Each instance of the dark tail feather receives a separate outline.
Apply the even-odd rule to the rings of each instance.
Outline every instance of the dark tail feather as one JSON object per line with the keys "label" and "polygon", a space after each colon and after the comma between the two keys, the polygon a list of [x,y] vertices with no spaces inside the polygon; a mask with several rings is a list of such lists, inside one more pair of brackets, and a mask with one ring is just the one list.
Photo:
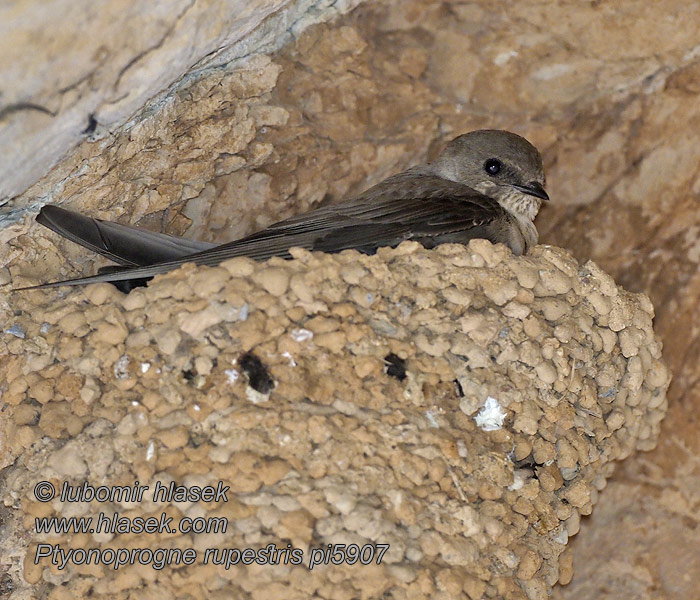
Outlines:
{"label": "dark tail feather", "polygon": [[[146,277],[144,278],[137,278],[110,282],[120,291],[127,294],[132,290],[139,287],[145,287],[152,277]],[[98,275],[107,275],[128,269],[131,267],[117,266],[105,266],[98,269]]]}
{"label": "dark tail feather", "polygon": [[176,259],[214,247],[215,244],[189,240],[160,233],[155,233],[85,216],[56,206],[45,205],[35,220],[55,232],[124,266],[143,266]]}

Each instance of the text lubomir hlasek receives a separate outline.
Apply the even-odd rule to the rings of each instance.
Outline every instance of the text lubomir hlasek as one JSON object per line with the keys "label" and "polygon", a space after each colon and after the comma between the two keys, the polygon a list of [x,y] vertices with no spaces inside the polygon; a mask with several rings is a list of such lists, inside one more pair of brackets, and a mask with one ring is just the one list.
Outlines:
{"label": "text lubomir hlasek", "polygon": [[[136,480],[132,486],[93,486],[86,481],[81,485],[73,486],[67,482],[63,482],[59,499],[63,502],[89,502],[93,500],[100,502],[141,502],[145,493],[150,489],[150,485],[142,485]],[[185,486],[171,482],[166,486],[158,480],[154,486],[150,500],[154,502],[195,502],[199,501],[210,502],[228,501],[227,495],[231,486],[225,486],[221,480],[214,486]]]}

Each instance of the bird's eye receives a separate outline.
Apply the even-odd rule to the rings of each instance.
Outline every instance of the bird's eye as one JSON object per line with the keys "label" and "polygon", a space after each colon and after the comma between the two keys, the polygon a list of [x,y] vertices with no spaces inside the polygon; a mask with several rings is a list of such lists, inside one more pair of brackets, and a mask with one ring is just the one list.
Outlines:
{"label": "bird's eye", "polygon": [[484,170],[490,175],[494,176],[498,174],[501,170],[502,166],[501,162],[496,159],[492,158],[485,161],[484,166]]}

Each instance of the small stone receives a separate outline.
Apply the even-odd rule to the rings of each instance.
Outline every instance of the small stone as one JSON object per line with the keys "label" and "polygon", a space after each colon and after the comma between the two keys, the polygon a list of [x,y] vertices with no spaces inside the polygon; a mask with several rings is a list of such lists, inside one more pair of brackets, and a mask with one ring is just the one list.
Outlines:
{"label": "small stone", "polygon": [[557,466],[561,469],[574,469],[578,464],[578,453],[570,443],[565,439],[561,439],[556,442],[556,460]]}
{"label": "small stone", "polygon": [[559,584],[565,586],[570,583],[574,575],[573,560],[573,553],[568,547],[559,557]]}
{"label": "small stone", "polygon": [[510,280],[504,280],[494,277],[487,277],[481,282],[484,293],[492,302],[499,306],[503,306],[517,295],[519,290],[518,284],[514,281]]}
{"label": "small stone", "polygon": [[566,314],[570,311],[570,305],[564,300],[556,298],[544,298],[542,299],[537,299],[533,308],[542,312],[542,313],[547,320],[551,322],[557,322]]}
{"label": "small stone", "polygon": [[256,264],[254,260],[246,257],[236,257],[222,262],[220,266],[228,271],[232,277],[248,277],[254,273],[256,269]]}
{"label": "small stone", "polygon": [[539,280],[537,269],[533,266],[529,264],[526,264],[524,260],[514,260],[509,263],[510,270],[512,270],[521,286],[528,289],[533,289]]}
{"label": "small stone", "polygon": [[574,335],[575,333],[573,328],[569,323],[557,325],[554,329],[553,334],[560,342],[564,343],[568,343]]}
{"label": "small stone", "polygon": [[86,326],[87,322],[84,311],[77,311],[67,314],[60,319],[57,324],[61,331],[69,335],[74,335],[76,331]]}
{"label": "small stone", "polygon": [[317,346],[329,349],[332,353],[338,353],[344,348],[347,341],[343,332],[339,331],[324,333],[314,336],[314,341]]}
{"label": "small stone", "polygon": [[94,305],[102,305],[110,299],[117,299],[124,294],[115,288],[112,284],[104,282],[91,284],[84,287],[84,293],[86,298]]}
{"label": "small stone", "polygon": [[543,559],[533,550],[528,550],[522,558],[521,558],[517,573],[518,578],[522,580],[528,580],[532,578],[538,570]]}
{"label": "small stone", "polygon": [[103,343],[111,345],[117,345],[124,342],[128,334],[128,329],[122,324],[113,323],[103,320],[93,326],[94,330],[90,337],[93,344],[94,343]]}
{"label": "small stone", "polygon": [[613,301],[613,305],[608,317],[608,326],[612,331],[619,332],[629,325],[631,325],[633,320],[633,310],[628,301],[624,300],[618,296]]}
{"label": "small stone", "polygon": [[557,269],[540,269],[538,273],[540,286],[536,286],[534,291],[536,295],[565,295],[572,287],[572,280],[564,273]]}
{"label": "small stone", "polygon": [[26,425],[35,423],[38,418],[39,411],[36,407],[26,404],[22,404],[15,408],[12,414],[14,421],[17,425]]}
{"label": "small stone", "polygon": [[580,508],[586,505],[590,500],[591,491],[587,484],[583,481],[575,481],[569,485],[562,495],[571,505],[577,508]]}
{"label": "small stone", "polygon": [[170,355],[174,353],[181,340],[181,335],[173,329],[168,329],[160,335],[156,337],[156,342],[160,351],[167,355]]}
{"label": "small stone", "polygon": [[524,321],[523,328],[525,333],[529,338],[534,340],[538,338],[542,332],[542,326],[540,321],[537,318],[534,317],[530,318],[526,318]]}
{"label": "small stone", "polygon": [[307,282],[305,277],[303,274],[297,273],[292,276],[290,280],[290,287],[292,291],[302,302],[309,303],[313,302],[316,293],[312,286]]}
{"label": "small stone", "polygon": [[611,431],[615,431],[621,428],[625,421],[625,413],[621,410],[615,409],[609,413],[605,420],[606,424]]}
{"label": "small stone", "polygon": [[621,351],[626,358],[629,358],[638,354],[640,346],[643,342],[644,338],[644,333],[640,330],[634,327],[627,327],[619,332],[618,337]]}
{"label": "small stone", "polygon": [[482,238],[477,238],[469,241],[468,248],[473,252],[483,258],[486,264],[487,265],[492,268],[498,265],[505,258],[505,254],[502,249],[499,251],[498,247],[487,240]]}
{"label": "small stone", "polygon": [[221,290],[226,282],[231,278],[231,274],[229,270],[222,267],[214,267],[212,268],[203,268],[194,273],[189,279],[189,284],[197,296],[201,298],[209,298],[213,296]]}
{"label": "small stone", "polygon": [[597,264],[590,260],[589,259],[579,270],[579,276],[588,280],[592,286],[606,296],[613,297],[617,295],[617,287],[612,277],[601,269]]}
{"label": "small stone", "polygon": [[135,289],[128,294],[123,295],[120,299],[121,304],[126,311],[133,311],[144,308],[148,302],[145,292],[139,289]]}
{"label": "small stone", "polygon": [[223,302],[213,302],[201,311],[193,312],[182,312],[178,314],[177,319],[178,324],[181,330],[194,338],[200,338],[204,331],[224,321],[229,322],[246,319],[241,318],[247,311],[246,304],[242,307],[235,307]]}
{"label": "small stone", "polygon": [[536,439],[533,445],[533,458],[536,464],[546,465],[552,463],[556,456],[556,452],[555,445],[542,439]]}
{"label": "small stone", "polygon": [[84,451],[77,442],[70,441],[51,456],[48,462],[49,466],[61,477],[68,477],[72,479],[79,479],[85,477],[88,471],[88,467],[83,457]]}
{"label": "small stone", "polygon": [[52,400],[54,396],[54,381],[49,379],[39,379],[29,387],[29,396],[41,404],[46,404]]}
{"label": "small stone", "polygon": [[643,366],[641,360],[638,356],[634,356],[629,359],[625,373],[622,379],[622,386],[626,389],[635,394],[641,389],[644,378]]}
{"label": "small stone", "polygon": [[598,328],[597,332],[601,337],[603,344],[603,351],[607,354],[611,354],[618,340],[617,334],[613,331],[607,328]]}
{"label": "small stone", "polygon": [[599,292],[595,291],[586,295],[587,300],[598,315],[607,316],[610,312],[612,308],[612,302],[609,297]]}
{"label": "small stone", "polygon": [[194,361],[195,370],[202,375],[209,375],[211,372],[213,367],[213,363],[211,359],[205,356],[197,356]]}
{"label": "small stone", "polygon": [[552,385],[557,379],[557,372],[555,367],[551,363],[547,361],[548,362],[543,362],[536,366],[535,370],[539,379],[545,383]]}
{"label": "small stone", "polygon": [[415,339],[414,342],[417,348],[430,356],[441,356],[449,350],[450,345],[449,341],[440,336],[436,337],[430,341],[425,334],[418,334]]}
{"label": "small stone", "polygon": [[517,461],[522,461],[530,455],[532,451],[532,445],[528,439],[520,438],[516,443],[514,450],[514,459]]}
{"label": "small stone", "polygon": [[305,323],[305,328],[315,335],[323,333],[328,333],[340,329],[341,324],[338,320],[320,316],[316,316]]}
{"label": "small stone", "polygon": [[506,316],[523,320],[530,314],[531,310],[528,306],[515,301],[511,301],[503,307],[503,312]]}
{"label": "small stone", "polygon": [[537,475],[541,488],[546,492],[552,492],[560,489],[563,483],[563,478],[559,469],[553,465],[537,466]]}
{"label": "small stone", "polygon": [[454,285],[449,287],[444,289],[441,292],[444,298],[448,301],[459,306],[468,307],[471,305],[474,296],[469,292],[457,289]]}
{"label": "small stone", "polygon": [[276,297],[283,295],[286,291],[289,285],[289,276],[286,270],[278,268],[271,267],[258,272],[252,278],[265,289],[269,293]]}
{"label": "small stone", "polygon": [[356,263],[351,263],[342,266],[340,270],[340,275],[344,281],[352,285],[358,285],[362,279],[369,273],[363,266]]}
{"label": "small stone", "polygon": [[189,442],[189,435],[188,430],[184,427],[177,427],[175,428],[161,431],[157,436],[166,448],[171,449],[182,448]]}
{"label": "small stone", "polygon": [[658,360],[654,360],[647,373],[647,383],[653,388],[661,388],[668,385],[670,377],[668,369],[662,361]]}
{"label": "small stone", "polygon": [[549,593],[547,584],[541,579],[537,578],[533,578],[529,580],[523,580],[520,585],[525,593],[528,600],[549,600]]}

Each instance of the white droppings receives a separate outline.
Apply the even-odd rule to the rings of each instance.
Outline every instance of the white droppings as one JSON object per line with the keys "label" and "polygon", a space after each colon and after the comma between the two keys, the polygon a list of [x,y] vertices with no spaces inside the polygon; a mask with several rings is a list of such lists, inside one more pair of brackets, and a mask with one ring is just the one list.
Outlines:
{"label": "white droppings", "polygon": [[128,355],[122,355],[115,363],[113,368],[113,372],[116,379],[123,380],[129,378],[128,367],[129,363],[129,359]]}
{"label": "white droppings", "polygon": [[132,400],[131,403],[132,406],[139,406],[139,402],[135,400]]}
{"label": "white droppings", "polygon": [[198,404],[194,404],[193,406],[193,410],[197,412],[199,412],[201,409],[199,405]]}
{"label": "white droppings", "polygon": [[148,445],[147,447],[146,454],[146,460],[149,461],[154,457],[155,453],[155,445],[153,441],[151,440]]}
{"label": "white droppings", "polygon": [[458,455],[462,458],[467,458],[468,454],[468,452],[466,444],[463,439],[459,439],[457,442]]}
{"label": "white droppings", "polygon": [[18,338],[23,339],[25,338],[25,332],[19,325],[15,324],[5,330],[5,333],[12,335]]}
{"label": "white droppings", "polygon": [[429,411],[426,411],[425,415],[431,427],[438,428],[439,428],[439,424],[435,417],[434,412],[431,410],[427,410]]}
{"label": "white droppings", "polygon": [[290,366],[293,367],[297,366],[297,364],[291,354],[287,351],[286,351],[282,353],[282,356],[288,359],[289,361]]}
{"label": "white droppings", "polygon": [[571,65],[565,64],[554,64],[545,66],[537,70],[533,75],[534,79],[545,80],[550,80],[565,74],[569,72],[572,68]]}
{"label": "white droppings", "polygon": [[296,328],[291,331],[291,336],[295,341],[300,343],[306,341],[313,339],[313,332],[306,329],[300,328]]}
{"label": "white droppings", "polygon": [[228,383],[233,384],[237,381],[240,376],[239,370],[235,369],[228,369],[224,371],[224,372],[227,377]]}
{"label": "white droppings", "polygon": [[524,485],[532,476],[532,471],[528,469],[516,469],[513,474],[513,483],[508,486],[508,490],[515,491],[521,489]]}
{"label": "white droppings", "polygon": [[557,535],[553,537],[553,541],[554,541],[562,545],[566,545],[568,542],[568,533],[566,529],[567,528],[562,527],[562,529]]}
{"label": "white droppings", "polygon": [[499,402],[495,398],[488,396],[482,408],[474,418],[475,421],[478,427],[485,431],[493,431],[501,429],[505,418],[507,414],[502,408]]}
{"label": "white droppings", "polygon": [[493,61],[496,66],[502,66],[506,64],[512,58],[518,56],[518,52],[515,50],[511,50],[507,51],[501,52],[497,54]]}
{"label": "white droppings", "polygon": [[245,303],[244,303],[239,310],[238,316],[238,320],[241,321],[246,321],[249,315],[249,306]]}
{"label": "white droppings", "polygon": [[269,393],[262,393],[249,386],[245,389],[247,399],[252,403],[257,405],[261,403],[269,401]]}
{"label": "white droppings", "polygon": [[151,365],[151,364],[147,362],[143,362],[142,364],[141,362],[141,372],[144,374],[150,369]]}

